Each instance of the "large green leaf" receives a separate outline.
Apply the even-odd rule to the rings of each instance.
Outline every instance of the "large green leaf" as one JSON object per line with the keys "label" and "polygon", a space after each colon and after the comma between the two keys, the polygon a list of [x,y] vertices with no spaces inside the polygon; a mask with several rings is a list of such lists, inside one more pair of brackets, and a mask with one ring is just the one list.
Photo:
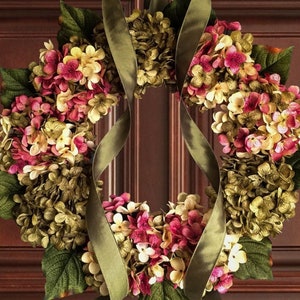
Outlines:
{"label": "large green leaf", "polygon": [[58,250],[51,244],[46,250],[42,262],[42,269],[46,278],[46,282],[45,289],[46,293],[45,296],[45,300],[51,300],[57,298],[61,295],[67,292],[71,291],[76,294],[81,293],[86,289],[86,285],[82,268],[82,264],[76,252],[72,252],[65,250]]}
{"label": "large green leaf", "polygon": [[151,295],[143,295],[139,297],[139,300],[188,300],[188,298],[184,295],[183,290],[179,289],[180,288],[175,289],[172,283],[168,281],[166,281],[159,283],[155,283],[151,288]]}
{"label": "large green leaf", "polygon": [[270,261],[270,254],[272,247],[271,241],[266,238],[261,241],[255,241],[250,238],[244,237],[239,240],[239,243],[243,246],[243,250],[247,252],[247,262],[243,264],[240,264],[239,270],[235,273],[235,277],[242,279],[248,279],[250,278],[255,279],[264,279],[269,280],[273,279],[272,271]]}
{"label": "large green leaf", "polygon": [[60,46],[70,41],[70,37],[75,36],[86,39],[91,42],[92,40],[92,36],[94,27],[100,22],[101,18],[95,12],[88,9],[77,8],[70,6],[66,4],[61,0],[60,4],[61,14],[60,20],[61,24],[61,27],[58,33],[57,38]]}
{"label": "large green leaf", "polygon": [[254,45],[252,51],[252,57],[256,63],[260,64],[262,68],[261,73],[264,74],[271,74],[276,73],[280,75],[281,81],[283,84],[287,81],[289,72],[293,47],[285,48],[287,49],[274,48],[262,45]]}
{"label": "large green leaf", "polygon": [[295,189],[300,189],[300,151],[298,151],[291,156],[287,158],[286,159],[286,163],[291,165],[295,173],[295,175],[293,179],[295,185]]}
{"label": "large green leaf", "polygon": [[13,217],[12,214],[12,209],[15,205],[15,203],[13,200],[13,195],[19,193],[22,187],[20,185],[15,175],[12,175],[2,171],[0,171],[0,217],[4,219],[10,219]]}
{"label": "large green leaf", "polygon": [[30,71],[27,69],[12,69],[0,68],[0,74],[2,78],[3,82],[3,88],[1,94],[1,102],[4,107],[8,108],[15,99],[15,97],[24,94],[29,96],[34,93],[34,89],[29,81]]}

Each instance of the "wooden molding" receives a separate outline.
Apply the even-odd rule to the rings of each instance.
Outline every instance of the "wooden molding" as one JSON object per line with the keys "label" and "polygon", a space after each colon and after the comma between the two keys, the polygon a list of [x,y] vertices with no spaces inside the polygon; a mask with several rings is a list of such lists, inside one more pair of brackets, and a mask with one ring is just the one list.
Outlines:
{"label": "wooden molding", "polygon": [[36,248],[16,247],[18,248],[10,247],[0,247],[0,293],[5,292],[14,291],[25,292],[29,291],[34,292],[40,292],[44,290],[45,279],[44,279],[41,268],[41,262],[43,254],[43,250]]}
{"label": "wooden molding", "polygon": [[280,16],[280,18],[288,16],[299,16],[300,8],[300,2],[296,0],[275,0],[271,1],[267,0],[262,1],[260,0],[254,0],[250,1],[244,0],[212,0],[212,5],[214,9],[218,12],[231,16],[245,16],[243,15],[252,16],[269,16],[276,17]]}
{"label": "wooden molding", "polygon": [[[22,11],[29,9],[47,9],[45,10],[52,9],[56,10],[59,8],[60,2],[59,0],[55,1],[51,0],[45,0],[41,1],[37,0],[30,0],[30,4],[28,6],[28,2],[27,2],[20,0],[1,0],[0,5],[0,11],[2,7],[3,8],[7,10],[24,10]],[[64,0],[65,4],[70,5],[76,7],[88,8],[93,9],[97,9],[101,8],[101,0]],[[125,5],[129,4],[131,6],[133,5],[135,1],[127,0],[121,0],[122,4]]]}
{"label": "wooden molding", "polygon": [[[26,37],[43,37],[45,36],[49,38],[55,37],[58,29],[59,29],[58,23],[58,19],[60,15],[60,7],[59,0],[55,1],[51,0],[43,1],[32,0],[28,1],[16,0],[5,0],[0,2],[0,13],[1,17],[0,24],[1,24],[0,31],[0,38]],[[73,1],[65,0],[65,3],[74,7],[91,9],[96,12],[101,13],[101,0]],[[133,1],[127,0],[123,0],[122,3],[125,13],[131,12],[133,5]]]}
{"label": "wooden molding", "polygon": [[[234,10],[238,9],[240,11],[251,9],[258,9],[258,8],[266,10],[290,10],[296,11],[300,9],[300,2],[297,0],[273,0],[271,3],[270,0],[254,0],[250,1],[246,0],[212,0],[212,5],[217,8],[220,8],[226,10]],[[11,10],[15,9],[18,10],[22,10],[30,8],[47,9],[56,9],[59,5],[59,1],[47,0],[40,1],[38,0],[30,0],[30,5],[26,2],[22,0],[1,0],[0,5],[0,9],[3,8]],[[82,1],[78,0],[65,0],[66,4],[79,7],[86,7],[96,9],[101,6],[101,1],[97,0],[86,0]],[[122,3],[130,3],[130,5],[134,3],[137,5],[143,1],[122,0]]]}

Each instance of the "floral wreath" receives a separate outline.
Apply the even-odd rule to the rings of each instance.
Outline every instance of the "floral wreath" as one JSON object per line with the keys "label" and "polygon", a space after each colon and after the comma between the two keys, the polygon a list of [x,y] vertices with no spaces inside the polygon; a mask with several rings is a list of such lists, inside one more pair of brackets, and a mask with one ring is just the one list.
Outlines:
{"label": "floral wreath", "polygon": [[[46,279],[46,300],[81,292],[92,286],[102,295],[114,300],[121,299],[129,293],[142,299],[197,299],[227,292],[233,284],[233,278],[272,279],[270,238],[282,232],[284,220],[294,217],[299,188],[300,91],[298,86],[285,86],[292,49],[280,49],[253,44],[253,36],[249,33],[243,34],[239,23],[219,20],[210,9],[210,1],[203,0],[200,6],[192,0],[152,1],[148,10],[136,10],[128,17],[122,19],[122,9],[118,0],[103,1],[103,18],[89,10],[72,7],[61,1],[61,28],[58,34],[58,49],[50,41],[45,43],[37,63],[31,63],[27,69],[0,69],[3,82],[1,102],[3,107],[0,118],[0,217],[14,220],[20,228],[21,240],[45,248],[42,266]],[[215,166],[215,160],[199,131],[188,115],[189,107],[195,106],[201,111],[215,109],[211,129],[216,133],[223,148],[222,165],[216,180],[205,191],[211,206],[205,211],[198,195],[183,192],[169,202],[169,211],[153,215],[147,203],[132,200],[127,192],[100,201],[103,182],[99,180],[102,170],[123,146],[126,136],[119,130],[128,127],[131,100],[141,98],[147,87],[156,87],[167,84],[180,97],[182,127],[188,148],[198,166],[202,167],[203,148],[208,154],[207,161]],[[94,125],[126,98],[129,108],[120,119],[117,126],[96,146],[93,131]],[[185,54],[183,33],[190,20],[196,20],[199,24],[195,41],[196,51],[191,50],[192,60]],[[119,58],[115,49],[124,46],[137,63],[132,69],[124,56]],[[116,268],[111,268],[111,256],[115,250]],[[116,10],[117,25],[110,12]],[[215,176],[203,167],[209,179]],[[187,73],[184,67],[184,59],[188,60]],[[122,36],[122,46],[115,36]],[[110,232],[100,231],[106,226]],[[114,152],[106,158],[112,147]]]}

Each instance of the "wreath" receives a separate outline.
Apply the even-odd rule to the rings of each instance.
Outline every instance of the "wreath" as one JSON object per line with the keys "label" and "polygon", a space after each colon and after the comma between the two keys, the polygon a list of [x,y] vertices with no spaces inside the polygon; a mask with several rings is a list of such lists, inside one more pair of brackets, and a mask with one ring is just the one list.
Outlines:
{"label": "wreath", "polygon": [[[106,0],[102,4],[103,15],[99,16],[91,10],[75,8],[61,1],[61,27],[57,36],[58,48],[49,40],[40,51],[38,62],[33,62],[25,69],[0,69],[2,81],[0,128],[0,216],[5,219],[13,219],[20,228],[21,240],[46,249],[41,265],[46,278],[45,300],[82,292],[91,286],[108,299],[118,300],[130,294],[142,299],[196,299],[213,297],[226,292],[233,284],[233,278],[272,279],[270,238],[282,232],[284,221],[294,217],[299,185],[300,97],[299,86],[285,86],[291,55],[291,48],[282,49],[254,44],[252,34],[242,32],[240,23],[219,20],[211,9],[209,0],[199,2],[192,0],[152,1],[146,10],[135,10],[125,18],[119,0]],[[169,210],[153,215],[147,202],[134,201],[127,192],[102,200],[103,183],[100,179],[101,173],[122,148],[130,131],[131,102],[141,98],[147,88],[165,85],[179,98],[182,132],[189,152],[212,184],[205,190],[210,206],[206,211],[199,195],[181,192],[176,199],[170,199]],[[218,166],[213,152],[188,112],[193,106],[203,112],[214,109],[212,131],[216,133],[223,148],[222,165]],[[123,101],[127,101],[128,108],[97,146],[93,131],[94,125]]]}

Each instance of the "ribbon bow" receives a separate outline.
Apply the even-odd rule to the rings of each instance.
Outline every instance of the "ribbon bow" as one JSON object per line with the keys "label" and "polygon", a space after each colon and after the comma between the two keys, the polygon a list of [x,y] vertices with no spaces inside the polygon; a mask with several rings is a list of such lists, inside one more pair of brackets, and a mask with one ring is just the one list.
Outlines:
{"label": "ribbon bow", "polygon": [[[93,179],[87,209],[87,223],[89,236],[106,283],[109,291],[109,300],[120,300],[128,295],[128,276],[126,267],[108,223],[97,192],[97,181],[104,170],[124,146],[130,131],[130,120],[137,75],[137,63],[135,54],[120,0],[102,0],[104,26],[109,46],[121,80],[128,102],[128,108],[116,123],[101,141],[96,150],[93,162]],[[187,270],[184,281],[184,291],[189,300],[201,300],[205,286],[222,248],[225,234],[225,216],[223,208],[222,193],[220,185],[220,178],[217,160],[208,142],[190,116],[182,100],[180,106],[180,117],[182,133],[189,151],[196,163],[207,176],[218,195],[211,217],[198,243]],[[211,11],[211,5],[210,0],[204,0],[200,3],[196,0],[191,0],[178,37],[175,60],[178,90],[182,93],[185,77],[201,36],[206,27]],[[163,8],[169,1],[152,1],[149,6],[149,11],[154,12]],[[214,293],[209,293],[210,297],[215,297]]]}

